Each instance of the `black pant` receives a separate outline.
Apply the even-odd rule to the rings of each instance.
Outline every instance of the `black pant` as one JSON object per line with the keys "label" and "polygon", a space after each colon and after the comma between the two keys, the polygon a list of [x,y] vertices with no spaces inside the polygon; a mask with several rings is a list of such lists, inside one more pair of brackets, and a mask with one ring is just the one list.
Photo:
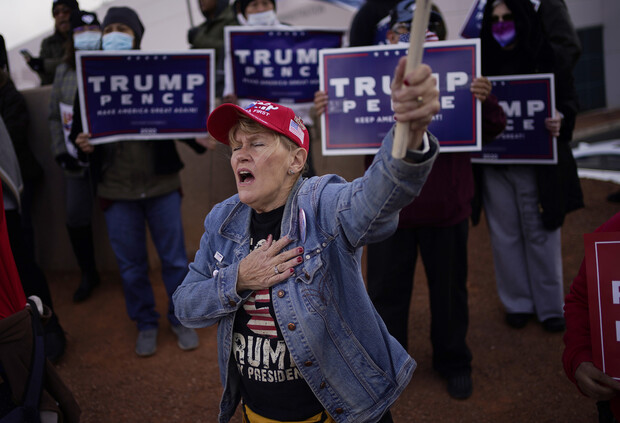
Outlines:
{"label": "black pant", "polygon": [[467,282],[467,243],[469,223],[467,218],[456,225],[445,227],[426,227],[411,229],[398,229],[394,235],[382,242],[368,245],[367,268],[368,289],[369,295],[378,312],[384,320],[389,332],[407,349],[409,311],[418,247],[424,265],[428,282],[431,316],[431,341],[433,349],[433,366],[443,377],[449,377],[463,371],[471,371],[471,353],[466,343],[466,336],[468,325]]}
{"label": "black pant", "polygon": [[34,295],[38,296],[44,304],[51,308],[52,314],[44,328],[46,332],[62,332],[58,319],[54,311],[51,294],[44,272],[38,265],[35,259],[32,247],[24,233],[22,219],[16,210],[7,210],[5,213],[8,235],[14,259],[24,292],[27,297]]}
{"label": "black pant", "polygon": [[388,410],[377,423],[394,423],[390,410]]}
{"label": "black pant", "polygon": [[599,401],[596,403],[598,412],[598,423],[618,423],[613,414],[611,410],[609,401]]}

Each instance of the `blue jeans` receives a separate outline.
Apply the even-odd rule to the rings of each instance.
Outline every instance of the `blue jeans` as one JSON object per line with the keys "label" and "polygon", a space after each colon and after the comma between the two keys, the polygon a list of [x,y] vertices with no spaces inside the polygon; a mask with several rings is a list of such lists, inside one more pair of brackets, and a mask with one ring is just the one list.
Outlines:
{"label": "blue jeans", "polygon": [[159,314],[155,309],[154,295],[148,274],[149,267],[146,242],[146,222],[161,261],[162,277],[169,299],[167,318],[173,326],[181,325],[174,313],[174,306],[171,298],[178,285],[182,282],[188,270],[188,264],[181,218],[181,196],[177,190],[169,194],[141,200],[115,201],[104,211],[110,242],[118,263],[125,296],[127,312],[131,320],[136,322],[139,331],[158,327]]}

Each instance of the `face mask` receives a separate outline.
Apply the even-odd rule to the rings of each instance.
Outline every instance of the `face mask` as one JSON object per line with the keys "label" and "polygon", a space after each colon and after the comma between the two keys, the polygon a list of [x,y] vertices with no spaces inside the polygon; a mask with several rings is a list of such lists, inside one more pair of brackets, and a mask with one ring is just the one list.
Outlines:
{"label": "face mask", "polygon": [[102,46],[103,50],[131,50],[133,47],[133,43],[134,37],[128,34],[119,32],[112,32],[107,34],[103,35],[102,42]]}
{"label": "face mask", "polygon": [[400,34],[398,42],[398,44],[409,44],[410,42],[410,34],[408,31],[407,33],[401,34]]}
{"label": "face mask", "polygon": [[247,21],[248,25],[253,26],[275,26],[278,22],[275,12],[272,10],[269,11],[268,11],[247,15]]}
{"label": "face mask", "polygon": [[74,41],[74,48],[77,50],[98,50],[101,45],[101,33],[94,31],[86,31],[74,35],[73,39]]}
{"label": "face mask", "polygon": [[516,33],[514,21],[505,21],[501,22],[496,22],[492,24],[492,34],[495,39],[500,45],[501,47],[505,47],[513,43],[516,37]]}
{"label": "face mask", "polygon": [[[429,30],[426,30],[425,38],[425,42],[438,41],[439,41],[437,35],[433,32]],[[400,34],[398,44],[408,44],[410,43],[410,39],[411,33],[407,32],[408,33]]]}

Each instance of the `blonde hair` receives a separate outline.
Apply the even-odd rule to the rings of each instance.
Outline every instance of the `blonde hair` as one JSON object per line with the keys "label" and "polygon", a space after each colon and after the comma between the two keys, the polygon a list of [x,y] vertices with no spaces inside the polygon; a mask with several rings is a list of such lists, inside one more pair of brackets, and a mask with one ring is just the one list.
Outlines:
{"label": "blonde hair", "polygon": [[[230,128],[228,135],[229,146],[232,148],[239,145],[239,142],[234,137],[238,130],[250,135],[261,133],[266,133],[271,134],[278,143],[283,146],[291,153],[302,147],[300,147],[287,137],[277,132],[265,127],[253,120],[243,114],[239,113],[239,120]],[[301,174],[305,172],[309,169],[308,163],[304,163],[303,170],[299,173]]]}

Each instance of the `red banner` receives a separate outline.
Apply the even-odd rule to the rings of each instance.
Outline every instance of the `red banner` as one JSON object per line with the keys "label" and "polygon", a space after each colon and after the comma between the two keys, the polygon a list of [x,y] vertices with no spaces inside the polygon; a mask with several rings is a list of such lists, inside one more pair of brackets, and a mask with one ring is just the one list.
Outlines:
{"label": "red banner", "polygon": [[620,236],[620,232],[610,232],[606,233],[584,234],[590,318],[593,356],[595,366],[611,377],[620,380]]}

